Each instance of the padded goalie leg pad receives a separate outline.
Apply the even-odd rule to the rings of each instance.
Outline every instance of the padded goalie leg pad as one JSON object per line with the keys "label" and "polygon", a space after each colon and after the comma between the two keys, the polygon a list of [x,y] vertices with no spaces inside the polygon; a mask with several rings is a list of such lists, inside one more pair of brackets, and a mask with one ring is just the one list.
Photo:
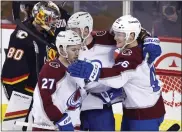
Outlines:
{"label": "padded goalie leg pad", "polygon": [[22,127],[21,127],[14,125],[14,122],[17,121],[23,121],[23,123],[28,112],[29,107],[32,99],[32,97],[18,92],[13,91],[13,92],[9,101],[8,105],[4,119],[2,123],[2,130],[22,130]]}

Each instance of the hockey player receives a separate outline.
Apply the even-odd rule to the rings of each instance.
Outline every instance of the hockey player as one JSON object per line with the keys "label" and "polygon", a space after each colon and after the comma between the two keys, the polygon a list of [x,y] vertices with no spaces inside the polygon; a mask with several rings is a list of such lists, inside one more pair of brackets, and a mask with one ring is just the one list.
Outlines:
{"label": "hockey player", "polygon": [[[47,2],[45,1],[40,2],[36,1],[13,1],[12,4],[13,16],[15,21],[19,19],[20,19],[20,10],[24,15],[24,21],[31,23],[33,20],[33,16],[32,16],[37,10],[37,8],[38,10],[41,3],[42,5],[42,2]],[[65,31],[66,26],[67,22],[67,20],[68,20],[70,16],[67,11],[63,9],[64,6],[66,2],[64,1],[58,6],[60,11],[61,16],[60,17],[57,21],[55,33],[54,33],[56,37],[57,35],[60,31]],[[48,61],[53,60],[56,56],[57,53],[55,49],[51,48],[50,46],[46,46],[47,56],[46,61]],[[32,12],[33,9],[33,14]]]}
{"label": "hockey player", "polygon": [[[82,49],[80,52],[79,59],[82,60],[92,60],[97,59],[101,61],[102,63],[102,67],[112,67],[114,64],[114,60],[113,55],[115,48],[116,42],[114,39],[113,35],[106,31],[102,31],[98,32],[94,35],[91,34],[93,29],[93,20],[91,16],[88,12],[78,12],[74,14],[73,14],[68,21],[68,28],[69,28],[75,31],[80,34],[84,41],[84,46],[83,44]],[[89,94],[85,100],[84,100],[82,105],[81,120],[81,129],[83,130],[98,131],[114,131],[115,129],[115,122],[113,114],[112,107],[105,104],[104,104],[102,100],[96,97],[91,94]],[[90,83],[86,83],[86,87],[85,87],[88,92],[97,93],[99,93],[110,89],[111,88],[107,86],[97,82],[92,82]],[[145,30],[140,37],[143,36],[148,36],[148,35]],[[78,72],[76,71],[81,72],[80,71],[76,69],[73,73]],[[89,79],[95,80],[94,79],[95,75],[91,77],[94,77]],[[83,74],[87,75],[86,73],[81,73],[79,74]],[[146,46],[145,50],[149,48],[147,47]],[[144,37],[141,39],[144,40]],[[94,72],[92,75],[95,74]]]}
{"label": "hockey player", "polygon": [[[7,92],[8,98],[9,99],[13,90],[30,95],[32,95],[33,90],[35,86],[37,80],[36,73],[36,65],[37,65],[39,71],[40,69],[44,63],[44,59],[46,55],[46,45],[40,42],[31,36],[25,31],[21,30],[18,26],[12,34],[11,33],[8,50],[6,57],[6,59],[4,63],[1,78],[2,76],[2,82]],[[30,24],[24,23],[26,25],[39,37],[51,43],[54,37],[55,27],[56,22],[60,15],[60,13],[59,9],[55,4],[51,2],[48,2],[41,5],[37,13],[38,14],[35,14],[33,23]],[[36,64],[36,58],[34,45],[37,45],[38,47],[39,52],[37,58],[39,61],[39,65]],[[13,70],[12,66],[17,68]]]}
{"label": "hockey player", "polygon": [[[55,36],[57,36],[57,34],[61,31],[65,31],[66,26],[67,22],[67,20],[68,20],[70,16],[67,11],[63,9],[64,4],[62,4],[63,5],[59,6],[60,14],[61,14],[59,19],[58,20],[56,25]],[[32,11],[32,12],[36,12],[38,7],[39,7],[39,6],[41,2],[40,2],[38,2],[34,7]],[[42,1],[42,2],[46,2],[47,1]],[[63,1],[63,3],[66,3],[64,1]]]}
{"label": "hockey player", "polygon": [[[111,68],[94,68],[97,67],[101,67],[101,64],[94,62],[93,64],[88,62],[80,61],[76,64],[75,64],[68,68],[72,76],[79,77],[89,80],[92,80],[93,76],[96,82],[99,76],[100,78],[98,82],[117,89],[123,88],[127,96],[123,103],[123,108],[122,131],[145,131],[143,130],[152,131],[158,131],[160,125],[164,119],[165,111],[164,105],[159,83],[155,75],[155,69],[153,64],[148,64],[147,60],[143,60],[142,50],[139,46],[137,39],[141,30],[141,25],[139,21],[135,18],[129,15],[127,15],[119,18],[114,22],[112,28],[114,31],[115,37],[114,37],[117,43],[117,52],[119,49],[118,55],[115,59],[115,65]],[[156,43],[160,43],[156,39],[149,38],[145,39],[145,44],[152,42]]]}
{"label": "hockey player", "polygon": [[[66,27],[67,21],[68,20],[70,16],[67,11],[63,9],[63,7],[66,2],[64,1],[62,2],[63,4],[59,6],[60,14],[61,14],[58,19],[56,24],[56,28],[55,31],[54,36],[57,36],[57,34],[61,31],[65,31]],[[57,51],[55,49],[49,46],[46,46],[47,56],[45,61],[48,62],[54,59],[55,57],[56,59]],[[35,4],[32,10],[32,14],[36,14],[39,8],[42,3],[47,2],[45,1],[41,1],[43,2],[39,2]],[[53,43],[54,42],[55,42],[56,37],[54,37]],[[26,3],[25,1],[24,3]]]}
{"label": "hockey player", "polygon": [[[12,1],[12,11],[14,20],[20,19],[20,10],[23,14],[24,12],[24,20],[28,21],[32,21],[32,10],[36,10],[40,4],[40,3],[45,2],[47,1],[38,2],[40,1]],[[61,17],[60,15],[60,19],[57,22],[55,34],[56,37],[57,35],[60,31],[65,31],[66,26],[67,22],[67,20],[68,20],[70,16],[67,11],[63,9],[64,6],[66,2],[64,0],[60,6],[58,6],[60,11]]]}
{"label": "hockey player", "polygon": [[[13,101],[16,102],[16,106],[14,103],[10,103],[12,100],[10,99],[11,97],[13,91],[15,91],[21,94],[30,96],[31,97],[37,82],[37,77],[46,57],[46,45],[44,44],[40,41],[30,35],[19,27],[17,26],[13,33],[11,34],[8,49],[6,56],[6,57],[2,70],[1,79],[3,87],[4,85],[4,90],[9,101],[9,104],[11,104],[15,105],[18,109],[21,107],[17,107],[19,102],[19,106],[22,106],[22,102],[24,102],[24,98],[21,98],[21,100]],[[60,12],[58,7],[52,2],[45,2],[44,1],[38,10],[37,14],[34,14],[34,19],[32,23],[24,23],[32,32],[40,38],[48,42],[48,43],[52,43],[54,39],[55,26],[56,26],[57,21],[60,16]],[[11,120],[19,118],[24,118],[28,112],[27,107],[25,108],[21,108],[21,110],[25,110],[23,112],[23,117],[22,114],[15,114],[18,113],[17,111],[12,108],[16,108],[15,107],[8,105],[8,106],[4,121],[7,120],[5,119]],[[11,112],[15,112],[13,116],[8,117],[9,113],[8,115],[9,110],[11,110]]]}
{"label": "hockey player", "polygon": [[[69,30],[65,31],[61,31],[56,38],[56,45],[59,52],[59,58],[51,61],[45,64],[42,69],[39,76],[37,85],[35,89],[33,98],[34,100],[33,107],[32,111],[34,119],[34,123],[40,125],[48,125],[50,126],[57,125],[60,131],[68,131],[66,130],[72,131],[75,129],[79,129],[80,125],[80,121],[79,117],[80,117],[81,93],[80,88],[77,83],[73,81],[72,77],[66,72],[66,68],[67,62],[72,63],[78,59],[79,49],[80,51],[82,41],[80,37],[76,32]],[[33,131],[40,131],[45,129],[33,128]],[[64,61],[66,57],[67,61]]]}

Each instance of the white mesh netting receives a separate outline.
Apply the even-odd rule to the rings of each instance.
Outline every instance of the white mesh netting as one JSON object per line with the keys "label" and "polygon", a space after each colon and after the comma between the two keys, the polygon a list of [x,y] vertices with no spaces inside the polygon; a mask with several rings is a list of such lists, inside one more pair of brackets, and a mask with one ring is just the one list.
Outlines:
{"label": "white mesh netting", "polygon": [[182,82],[181,71],[173,71],[161,70],[157,70],[156,72],[163,84],[162,86],[162,90],[163,94],[168,94],[166,93],[172,92],[171,100],[166,100],[164,97],[164,103],[169,106],[173,107],[177,107],[182,106],[181,98],[182,92]]}

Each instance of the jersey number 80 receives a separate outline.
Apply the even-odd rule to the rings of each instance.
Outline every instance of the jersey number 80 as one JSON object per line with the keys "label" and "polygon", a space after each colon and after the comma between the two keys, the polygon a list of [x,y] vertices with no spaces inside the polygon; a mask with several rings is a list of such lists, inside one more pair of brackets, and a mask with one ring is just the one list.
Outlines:
{"label": "jersey number 80", "polygon": [[17,61],[21,60],[22,56],[23,58],[24,51],[20,49],[15,49],[14,47],[10,47],[9,52],[8,50],[7,58],[13,58],[15,60],[19,60]]}

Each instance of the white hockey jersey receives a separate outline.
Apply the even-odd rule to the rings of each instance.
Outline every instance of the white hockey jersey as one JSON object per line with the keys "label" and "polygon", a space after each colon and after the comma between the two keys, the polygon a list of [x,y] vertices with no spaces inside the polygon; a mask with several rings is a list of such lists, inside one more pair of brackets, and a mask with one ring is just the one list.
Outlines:
{"label": "white hockey jersey", "polygon": [[[108,32],[106,31],[99,31],[101,32],[97,32],[92,42],[87,46],[85,51],[80,51],[79,58],[81,60],[92,60],[96,59],[101,61],[103,67],[112,67],[114,64],[114,60],[113,56],[116,43],[113,36]],[[95,109],[103,109],[103,101],[97,97],[93,96],[94,95],[89,94],[84,100],[82,103],[82,111],[86,110]],[[86,90],[88,90],[88,92],[97,93],[99,93],[107,90],[111,88],[98,82],[91,82],[85,86]]]}
{"label": "white hockey jersey", "polygon": [[156,118],[161,116],[165,114],[164,105],[161,95],[161,91],[159,83],[155,75],[155,69],[154,67],[150,67],[146,61],[143,61],[142,54],[142,49],[137,46],[129,49],[126,49],[120,53],[120,55],[116,58],[116,62],[113,68],[102,68],[101,73],[101,78],[99,82],[104,84],[113,88],[119,88],[123,87],[126,93],[126,99],[123,103],[124,110],[124,114],[126,114],[130,116],[130,118],[133,113],[135,113],[132,118],[138,119],[138,118],[142,119],[147,119],[150,117],[145,115],[148,111],[148,115],[152,115],[149,111],[150,111],[154,114],[153,117]]}
{"label": "white hockey jersey", "polygon": [[44,65],[40,73],[37,85],[36,86],[33,97],[34,102],[33,103],[33,107],[32,111],[34,119],[34,123],[37,124],[42,124],[53,125],[53,122],[57,122],[58,121],[62,118],[62,114],[66,112],[71,116],[72,122],[74,126],[79,125],[80,125],[80,118],[79,120],[80,114],[80,108],[79,108],[81,104],[81,93],[80,88],[71,76],[66,72],[66,68],[62,65],[60,61],[58,59],[50,62]]}

